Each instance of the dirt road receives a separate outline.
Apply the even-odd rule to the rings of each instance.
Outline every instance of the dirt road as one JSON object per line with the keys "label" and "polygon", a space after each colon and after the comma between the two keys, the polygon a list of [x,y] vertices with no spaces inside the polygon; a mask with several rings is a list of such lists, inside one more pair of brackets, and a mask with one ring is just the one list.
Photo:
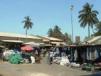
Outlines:
{"label": "dirt road", "polygon": [[58,64],[47,65],[49,64],[42,64],[44,63],[40,64],[20,64],[16,65],[16,64],[5,63],[1,63],[0,66],[0,74],[4,76],[81,76],[89,74],[89,72],[78,70],[80,69],[73,69],[69,67],[57,65]]}

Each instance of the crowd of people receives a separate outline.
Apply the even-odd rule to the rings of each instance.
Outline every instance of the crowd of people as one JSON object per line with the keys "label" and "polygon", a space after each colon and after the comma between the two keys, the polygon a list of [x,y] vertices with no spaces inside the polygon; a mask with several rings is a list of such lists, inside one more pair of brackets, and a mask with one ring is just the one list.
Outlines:
{"label": "crowd of people", "polygon": [[[38,47],[32,47],[33,49],[28,51],[24,50],[21,49],[21,46],[17,47],[13,47],[0,49],[0,60],[7,61],[13,64],[27,63],[27,64],[31,63],[29,64],[39,63],[37,64],[41,63],[41,60],[48,59],[44,61],[47,61],[47,64],[51,65],[55,63],[56,64],[63,65],[67,65],[65,66],[70,65],[72,67],[79,67],[83,66],[82,67],[84,66],[84,69],[86,65],[87,66],[86,68],[94,66],[92,65],[91,63],[89,67],[89,64],[88,63],[84,64],[86,63],[82,63],[85,65],[82,66],[83,65],[73,60],[79,59],[77,58],[81,56],[76,57],[78,56],[76,55],[80,55],[84,56],[82,54],[78,54],[81,52],[79,51],[78,53],[74,51],[75,49],[73,50],[73,49],[71,50],[69,47],[65,46],[56,46],[42,47],[36,46]],[[72,54],[72,50],[73,51],[74,53],[74,57]],[[99,60],[100,59],[96,60],[99,61]]]}
{"label": "crowd of people", "polygon": [[20,62],[27,63],[33,63],[31,64],[36,63],[41,63],[41,60],[45,57],[47,57],[47,60],[49,64],[55,63],[62,64],[61,61],[63,61],[64,58],[66,63],[64,64],[69,63],[69,60],[67,54],[68,56],[68,53],[66,47],[61,47],[53,46],[51,47],[46,48],[48,47],[33,47],[33,50],[29,52],[23,51],[19,48],[21,47],[6,48],[1,50],[3,51],[0,53],[1,55],[0,54],[1,57],[0,58],[4,61],[9,61],[10,59],[8,58],[12,58],[9,56],[13,54],[16,55],[17,54],[21,55],[21,56],[20,60],[22,57],[22,61]]}
{"label": "crowd of people", "polygon": [[48,53],[49,60],[48,58],[49,62],[49,64],[55,63],[63,65],[65,64],[69,64],[70,63],[69,60],[68,55],[69,57],[68,51],[66,47],[51,47]]}

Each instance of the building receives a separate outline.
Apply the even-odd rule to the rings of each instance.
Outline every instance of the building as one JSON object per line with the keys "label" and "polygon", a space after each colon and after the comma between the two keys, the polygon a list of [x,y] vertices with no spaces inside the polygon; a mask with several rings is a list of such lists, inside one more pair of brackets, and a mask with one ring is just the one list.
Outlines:
{"label": "building", "polygon": [[87,44],[97,45],[101,45],[101,36],[97,36],[95,37],[94,37],[86,41]]}
{"label": "building", "polygon": [[38,43],[42,42],[42,39],[38,37],[34,36],[29,36],[28,34],[28,36],[20,34],[10,33],[0,32],[0,42],[2,43],[6,43],[4,44],[8,43],[6,44],[11,43],[18,43],[19,44],[20,43],[31,42],[31,41],[36,42],[40,42]]}
{"label": "building", "polygon": [[44,43],[49,44],[55,45],[58,46],[62,45],[66,45],[66,43],[62,40],[57,38],[44,36],[45,37],[40,37],[42,38]]}

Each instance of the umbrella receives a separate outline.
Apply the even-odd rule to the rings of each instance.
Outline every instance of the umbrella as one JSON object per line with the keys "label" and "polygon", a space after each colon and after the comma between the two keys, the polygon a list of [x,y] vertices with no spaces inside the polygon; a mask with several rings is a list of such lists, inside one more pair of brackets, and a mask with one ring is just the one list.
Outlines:
{"label": "umbrella", "polygon": [[33,49],[34,48],[29,45],[24,45],[26,46],[22,46],[21,49],[21,50],[29,52],[33,50]]}

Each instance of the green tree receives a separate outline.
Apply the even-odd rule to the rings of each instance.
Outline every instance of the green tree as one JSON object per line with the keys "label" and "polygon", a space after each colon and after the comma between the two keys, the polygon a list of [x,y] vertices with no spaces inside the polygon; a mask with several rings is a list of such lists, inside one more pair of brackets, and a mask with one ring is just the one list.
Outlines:
{"label": "green tree", "polygon": [[69,33],[65,33],[64,36],[64,42],[66,42],[68,44],[72,44],[71,36],[69,35],[67,34]]}
{"label": "green tree", "polygon": [[72,43],[70,35],[68,35],[68,33],[63,34],[61,31],[61,28],[59,26],[55,25],[53,29],[51,27],[48,31],[48,35],[49,37],[53,37],[61,39],[68,44],[71,44]]}
{"label": "green tree", "polygon": [[51,37],[53,36],[53,29],[51,27],[48,31],[48,36]]}
{"label": "green tree", "polygon": [[101,21],[97,23],[96,26],[96,30],[97,32],[93,35],[97,36],[101,35]]}
{"label": "green tree", "polygon": [[99,13],[97,11],[92,9],[93,5],[91,5],[88,3],[87,3],[82,7],[84,8],[80,11],[79,12],[79,17],[78,15],[79,18],[80,26],[84,28],[87,26],[88,26],[88,35],[90,38],[90,28],[93,28],[94,24],[96,24],[98,21],[97,14]]}
{"label": "green tree", "polygon": [[27,37],[27,31],[32,28],[33,24],[33,22],[31,22],[31,18],[28,16],[27,16],[23,19],[26,19],[22,22],[24,23],[24,27],[26,34]]}
{"label": "green tree", "polygon": [[56,25],[55,24],[53,31],[53,37],[59,38],[62,39],[63,37],[63,35],[61,31],[61,28]]}

